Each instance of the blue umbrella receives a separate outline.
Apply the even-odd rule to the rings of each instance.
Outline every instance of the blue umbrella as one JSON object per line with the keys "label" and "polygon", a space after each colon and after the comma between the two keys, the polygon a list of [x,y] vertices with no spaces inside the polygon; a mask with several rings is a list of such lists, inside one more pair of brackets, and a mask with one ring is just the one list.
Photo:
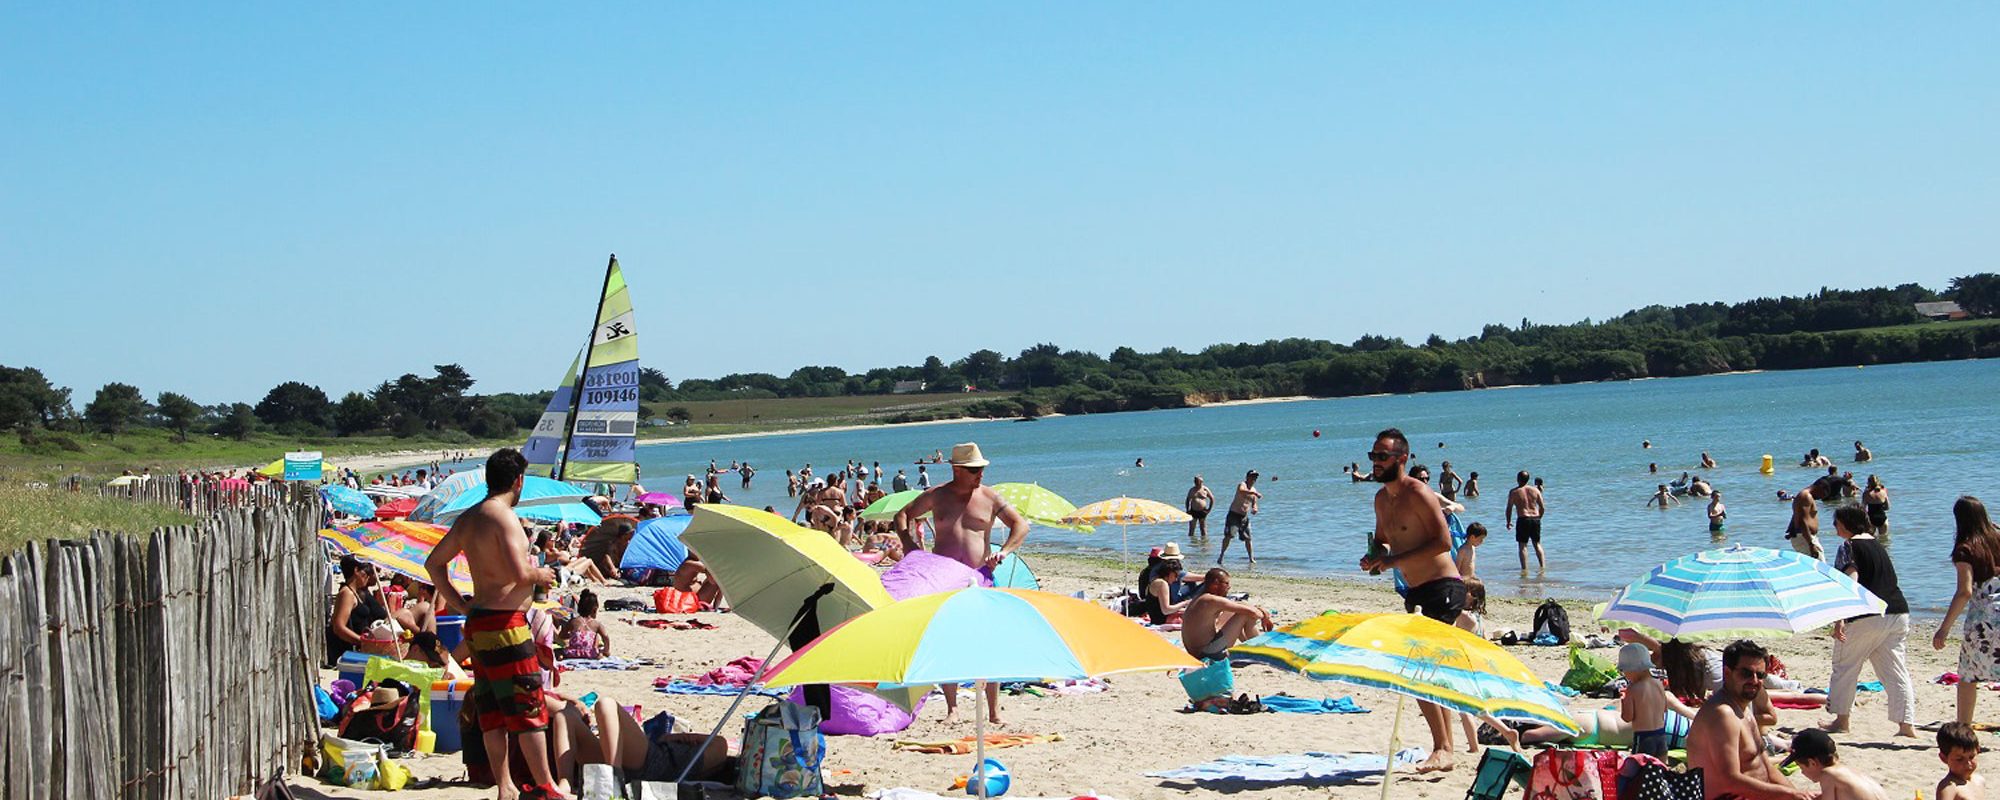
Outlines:
{"label": "blue umbrella", "polygon": [[343,485],[334,484],[322,487],[320,493],[335,510],[347,515],[361,519],[371,519],[375,517],[376,505],[365,494]]}
{"label": "blue umbrella", "polygon": [[678,569],[688,556],[688,548],[680,539],[680,535],[692,521],[692,516],[676,515],[646,520],[638,525],[619,565],[621,570],[634,568],[655,569],[671,572]]}
{"label": "blue umbrella", "polygon": [[1600,618],[1638,623],[1671,635],[1731,636],[1746,631],[1806,632],[1850,617],[1883,613],[1885,603],[1850,578],[1823,562],[1795,552],[1737,545],[1693,554],[1656,566],[1644,577],[1620,590],[1599,614]]}
{"label": "blue umbrella", "polygon": [[[993,568],[991,577],[995,588],[1007,588],[1036,590],[1040,589],[1038,580],[1025,560],[1019,552],[1009,555]],[[990,545],[990,552],[997,554],[1000,545]]]}
{"label": "blue umbrella", "polygon": [[[488,493],[482,469],[454,475],[421,500],[410,516],[410,520],[447,524],[464,512],[484,500]],[[571,484],[537,476],[525,476],[517,511],[524,516],[527,509],[538,506],[562,504],[580,505],[579,501],[589,496],[588,492]],[[594,524],[599,519],[591,511],[589,522]],[[561,521],[585,521],[577,519]]]}

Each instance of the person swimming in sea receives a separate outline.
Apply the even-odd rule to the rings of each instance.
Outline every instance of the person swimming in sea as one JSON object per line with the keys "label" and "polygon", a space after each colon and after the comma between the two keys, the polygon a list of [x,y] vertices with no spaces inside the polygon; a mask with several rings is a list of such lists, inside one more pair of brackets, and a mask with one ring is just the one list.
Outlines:
{"label": "person swimming in sea", "polygon": [[1726,517],[1726,509],[1722,500],[1722,494],[1719,490],[1711,493],[1710,497],[1711,501],[1707,508],[1709,531],[1713,537],[1719,537],[1723,534]]}
{"label": "person swimming in sea", "polygon": [[1657,490],[1647,501],[1648,507],[1657,504],[1660,510],[1664,511],[1671,505],[1678,505],[1680,501],[1675,497],[1666,484],[1659,484]]}

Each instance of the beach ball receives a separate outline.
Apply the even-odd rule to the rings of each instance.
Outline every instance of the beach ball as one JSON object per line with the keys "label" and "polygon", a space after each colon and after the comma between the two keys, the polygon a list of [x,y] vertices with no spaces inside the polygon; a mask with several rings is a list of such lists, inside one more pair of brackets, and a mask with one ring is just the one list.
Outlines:
{"label": "beach ball", "polygon": [[[1010,786],[1011,782],[1010,775],[1006,767],[999,760],[987,757],[984,761],[985,789],[985,795],[989,797],[998,797],[1004,795]],[[979,792],[977,787],[969,780],[966,789],[966,794],[977,796]]]}
{"label": "beach ball", "polygon": [[1313,438],[1321,438],[1321,431],[1318,429],[1314,429],[1311,434]]}

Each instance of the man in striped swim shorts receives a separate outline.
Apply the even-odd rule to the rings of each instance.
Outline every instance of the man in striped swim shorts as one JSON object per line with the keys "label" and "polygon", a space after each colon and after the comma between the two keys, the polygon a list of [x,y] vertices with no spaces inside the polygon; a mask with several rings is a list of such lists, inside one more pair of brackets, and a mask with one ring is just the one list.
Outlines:
{"label": "man in striped swim shorts", "polygon": [[[452,610],[466,616],[465,633],[473,654],[474,690],[469,698],[483,736],[489,765],[498,787],[498,800],[550,800],[563,797],[554,786],[546,739],[549,720],[544,704],[542,680],[526,615],[537,587],[551,585],[556,577],[552,569],[535,566],[528,553],[528,539],[512,509],[518,501],[527,462],[518,449],[497,450],[486,463],[487,498],[459,517],[438,543],[425,564],[434,586],[451,587],[450,560],[464,552],[475,590],[469,602],[455,590],[438,593]],[[517,739],[533,784],[517,793],[509,773],[510,739]]]}

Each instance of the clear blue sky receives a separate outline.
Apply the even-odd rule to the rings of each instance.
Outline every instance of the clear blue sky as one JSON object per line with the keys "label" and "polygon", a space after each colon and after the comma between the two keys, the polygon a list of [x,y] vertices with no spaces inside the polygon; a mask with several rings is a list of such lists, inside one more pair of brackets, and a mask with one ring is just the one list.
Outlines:
{"label": "clear blue sky", "polygon": [[1221,4],[1111,3],[711,4],[5,4],[0,16],[0,259],[10,300],[0,318],[0,363],[38,365],[84,400],[108,379],[210,401],[255,400],[276,382],[298,378],[337,394],[444,361],[464,364],[487,391],[548,389],[585,335],[605,255],[616,251],[635,290],[644,360],[675,379],[826,364],[856,369],[1049,342],[1102,352],[1288,337],[1472,335],[1484,321],[1574,321],[1643,306],[1949,278],[1992,268],[2000,231],[1999,7],[1988,4]]}

